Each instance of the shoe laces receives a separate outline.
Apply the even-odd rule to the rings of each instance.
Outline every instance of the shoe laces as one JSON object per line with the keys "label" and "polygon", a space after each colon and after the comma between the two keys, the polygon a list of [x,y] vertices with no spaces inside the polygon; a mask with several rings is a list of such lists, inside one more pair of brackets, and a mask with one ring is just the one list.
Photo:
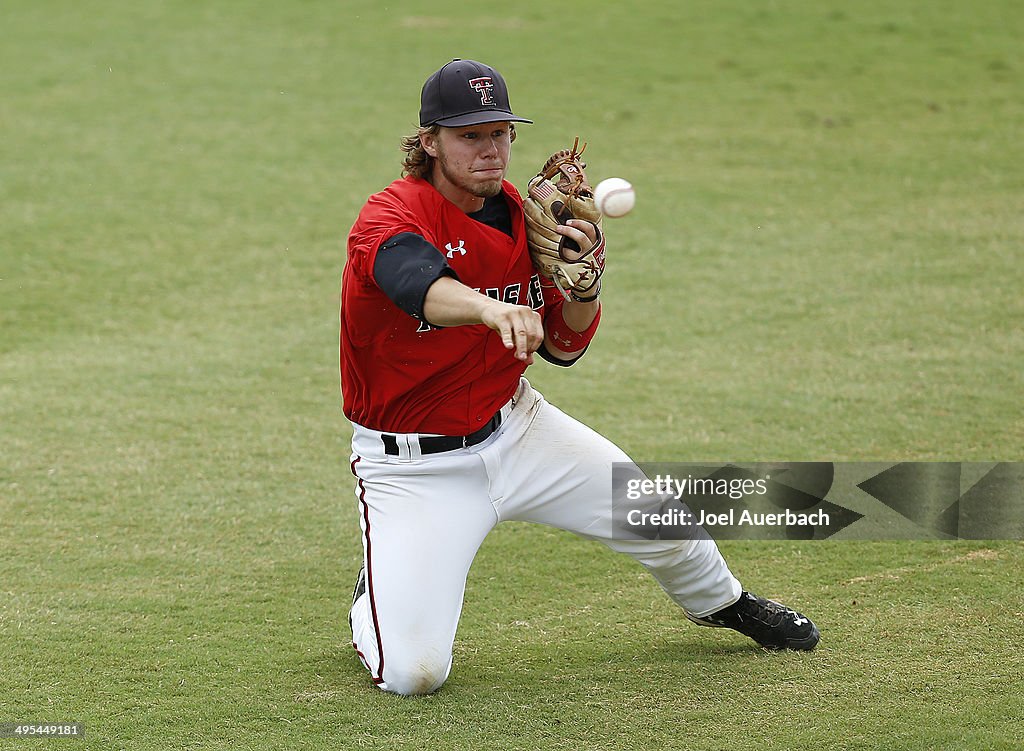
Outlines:
{"label": "shoe laces", "polygon": [[790,613],[795,616],[795,612],[779,603],[747,593],[745,598],[746,602],[744,609],[737,611],[741,618],[748,617],[772,627],[780,625]]}

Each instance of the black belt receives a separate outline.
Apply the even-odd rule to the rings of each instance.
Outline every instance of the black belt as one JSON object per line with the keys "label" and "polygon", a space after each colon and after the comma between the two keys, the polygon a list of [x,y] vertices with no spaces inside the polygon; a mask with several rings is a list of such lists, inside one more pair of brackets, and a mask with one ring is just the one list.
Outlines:
{"label": "black belt", "polygon": [[[421,455],[432,454],[450,451],[476,445],[482,442],[495,432],[502,422],[500,409],[482,428],[466,436],[421,436],[418,441]],[[381,437],[386,455],[396,456],[400,455],[397,435],[382,433]]]}

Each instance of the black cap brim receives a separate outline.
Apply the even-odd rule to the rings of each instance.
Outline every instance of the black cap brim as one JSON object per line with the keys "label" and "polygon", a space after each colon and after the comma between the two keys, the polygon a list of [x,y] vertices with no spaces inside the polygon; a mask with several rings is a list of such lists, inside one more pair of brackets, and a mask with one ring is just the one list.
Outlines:
{"label": "black cap brim", "polygon": [[532,120],[520,117],[508,112],[497,111],[493,109],[488,109],[482,111],[464,114],[453,117],[438,120],[434,123],[443,127],[459,127],[496,122],[519,122],[533,124]]}

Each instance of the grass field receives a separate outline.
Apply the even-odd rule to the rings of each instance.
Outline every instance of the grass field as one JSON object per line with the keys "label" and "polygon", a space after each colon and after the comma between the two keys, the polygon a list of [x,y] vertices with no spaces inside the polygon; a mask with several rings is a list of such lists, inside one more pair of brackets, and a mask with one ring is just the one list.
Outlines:
{"label": "grass field", "polygon": [[610,243],[603,330],[583,363],[569,371],[536,365],[529,377],[546,395],[644,461],[1024,461],[1024,53],[1024,14],[1013,0],[697,2],[476,6],[453,2],[13,2],[4,3],[0,28],[0,721],[83,721],[87,740],[0,741],[0,747],[120,749],[890,749],[895,750],[1024,748],[1024,546],[1020,541],[723,543],[731,567],[752,590],[796,604],[822,626],[823,644],[811,655],[766,654],[738,635],[692,628],[632,562],[548,528],[506,524],[488,538],[471,573],[451,681],[435,696],[411,701],[372,688],[347,642],[346,605],[361,554],[336,366],[338,285],[347,231],[365,197],[398,175],[397,139],[414,126],[422,79],[453,56],[484,59],[506,74],[514,108],[537,123],[520,129],[510,176],[520,186],[549,152],[583,136],[594,179],[621,174],[638,186],[638,210],[607,227]]}

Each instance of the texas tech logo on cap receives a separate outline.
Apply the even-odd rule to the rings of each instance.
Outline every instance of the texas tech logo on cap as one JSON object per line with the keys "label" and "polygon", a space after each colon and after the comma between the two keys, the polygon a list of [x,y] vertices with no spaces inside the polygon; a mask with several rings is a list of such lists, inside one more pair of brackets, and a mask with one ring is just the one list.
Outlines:
{"label": "texas tech logo on cap", "polygon": [[491,76],[472,78],[468,82],[470,87],[479,93],[481,105],[490,106],[494,106],[496,103],[492,96],[494,85]]}
{"label": "texas tech logo on cap", "polygon": [[514,115],[510,107],[506,84],[500,73],[489,66],[470,60],[455,59],[431,75],[424,84],[421,92],[420,125],[424,127],[437,124],[442,127],[463,127],[485,123],[506,121],[515,122],[531,122],[527,119]]}

